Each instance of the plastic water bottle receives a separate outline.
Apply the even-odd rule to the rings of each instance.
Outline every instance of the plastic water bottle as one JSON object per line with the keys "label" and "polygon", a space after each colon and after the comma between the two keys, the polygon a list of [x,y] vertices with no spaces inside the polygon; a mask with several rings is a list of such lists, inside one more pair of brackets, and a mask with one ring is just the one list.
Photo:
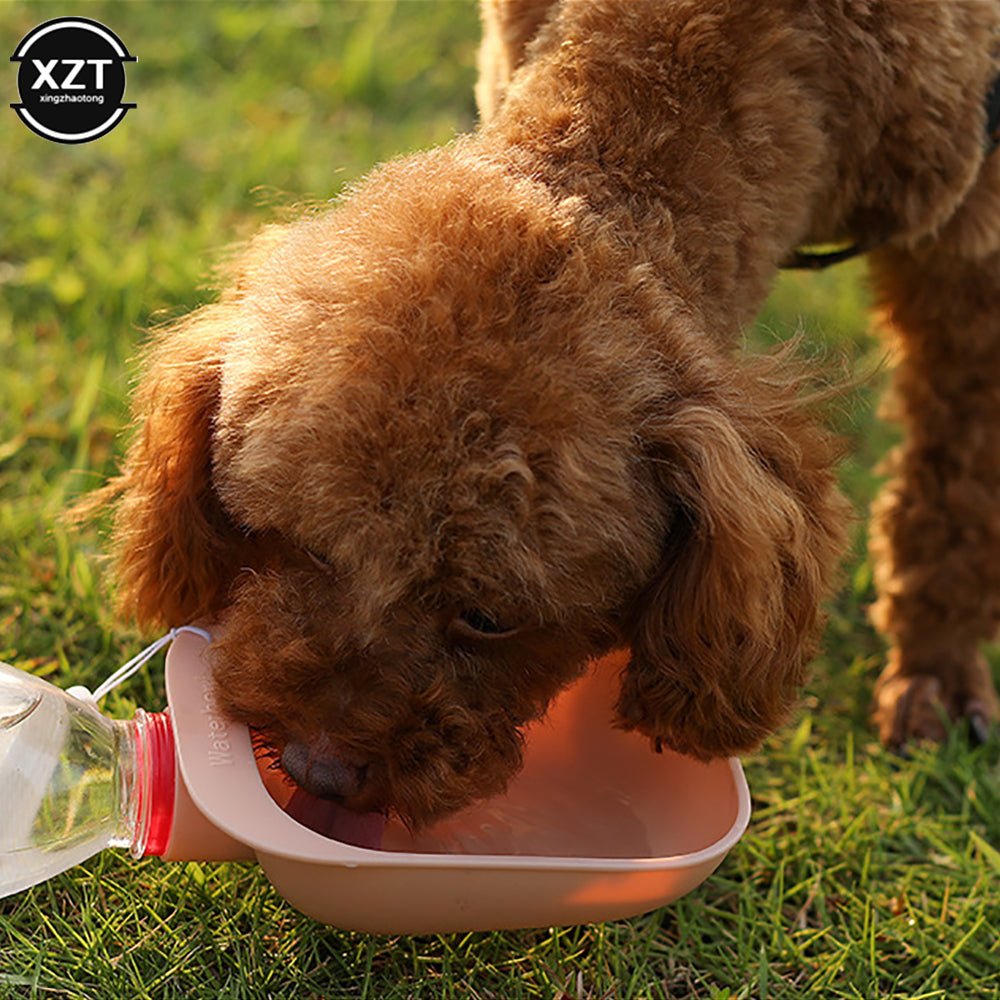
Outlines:
{"label": "plastic water bottle", "polygon": [[172,823],[175,779],[175,749],[169,714],[138,711],[131,721],[114,721],[101,714],[95,706],[34,676],[0,662],[0,898],[46,880],[109,847],[128,848],[134,858],[163,853]]}

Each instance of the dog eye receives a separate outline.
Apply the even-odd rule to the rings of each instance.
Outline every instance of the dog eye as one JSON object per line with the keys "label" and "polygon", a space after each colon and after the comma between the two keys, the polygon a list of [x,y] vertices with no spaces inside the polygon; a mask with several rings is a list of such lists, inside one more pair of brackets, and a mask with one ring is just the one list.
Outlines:
{"label": "dog eye", "polygon": [[457,634],[472,638],[499,638],[511,635],[518,631],[517,627],[510,626],[502,622],[495,617],[479,609],[474,609],[465,610],[452,621],[452,628]]}
{"label": "dog eye", "polygon": [[304,551],[314,565],[318,568],[326,572],[332,571],[332,564],[322,556],[310,549],[306,548]]}

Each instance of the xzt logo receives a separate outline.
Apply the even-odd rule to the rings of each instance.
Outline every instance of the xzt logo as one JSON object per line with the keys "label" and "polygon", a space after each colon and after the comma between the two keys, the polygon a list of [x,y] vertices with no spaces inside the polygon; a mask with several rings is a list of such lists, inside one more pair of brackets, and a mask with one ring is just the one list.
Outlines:
{"label": "xzt logo", "polygon": [[[104,90],[104,67],[113,64],[113,60],[107,59],[53,59],[45,63],[35,58],[32,62],[38,74],[32,89],[36,90],[46,86],[54,90],[86,90],[88,84],[76,81],[85,65],[94,67],[94,90]],[[67,69],[60,84],[53,75],[54,69],[59,63]]]}
{"label": "xzt logo", "polygon": [[122,103],[125,90],[125,63],[136,61],[116,35],[100,23],[84,17],[65,17],[48,21],[37,27],[21,40],[10,60],[19,64],[17,81],[20,103],[10,105],[30,129],[45,138],[62,143],[88,142],[110,132],[135,104]]}

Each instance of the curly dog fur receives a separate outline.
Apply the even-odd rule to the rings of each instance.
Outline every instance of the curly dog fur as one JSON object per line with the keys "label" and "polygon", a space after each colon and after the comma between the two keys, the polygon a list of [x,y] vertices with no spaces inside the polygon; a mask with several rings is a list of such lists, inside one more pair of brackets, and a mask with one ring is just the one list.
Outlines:
{"label": "curly dog fur", "polygon": [[984,97],[999,69],[1000,1],[915,4],[907,0],[561,0],[484,0],[479,101],[484,121],[474,135],[379,168],[335,208],[264,230],[245,250],[219,300],[160,334],[134,404],[139,426],[119,480],[115,535],[123,607],[146,623],[220,619],[215,673],[220,702],[234,717],[272,730],[301,782],[358,810],[390,808],[417,825],[501,790],[520,764],[521,730],[596,654],[627,645],[631,653],[615,710],[621,725],[703,758],[749,750],[786,718],[814,650],[849,516],[834,482],[838,447],[802,397],[808,375],[782,354],[745,356],[739,342],[787,253],[805,240],[884,243],[872,263],[900,360],[896,386],[907,436],[876,518],[877,620],[894,645],[877,694],[877,722],[886,741],[937,733],[934,706],[989,719],[998,706],[979,648],[1000,620],[1000,165],[984,153]]}

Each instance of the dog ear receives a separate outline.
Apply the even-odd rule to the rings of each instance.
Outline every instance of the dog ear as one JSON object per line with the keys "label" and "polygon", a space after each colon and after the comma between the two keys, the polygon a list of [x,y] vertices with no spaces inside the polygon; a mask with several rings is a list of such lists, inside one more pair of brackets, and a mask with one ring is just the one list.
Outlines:
{"label": "dog ear", "polygon": [[835,488],[834,472],[837,450],[834,441],[798,404],[795,387],[761,368],[767,358],[750,362],[743,385],[732,385],[711,401],[680,403],[659,418],[648,444],[655,480],[669,509],[670,522],[659,569],[634,606],[629,625],[632,653],[617,707],[619,723],[672,748],[703,759],[750,750],[783,721],[798,693],[822,623],[820,604],[828,590],[842,547],[848,509]]}
{"label": "dog ear", "polygon": [[230,522],[211,486],[211,434],[219,395],[221,350],[230,317],[225,303],[202,308],[159,336],[149,353],[133,405],[137,432],[127,451],[121,475],[107,486],[104,499],[118,497],[112,530],[121,611],[146,625],[177,625],[217,613],[223,605],[230,582],[245,556],[246,542],[243,532]]}

